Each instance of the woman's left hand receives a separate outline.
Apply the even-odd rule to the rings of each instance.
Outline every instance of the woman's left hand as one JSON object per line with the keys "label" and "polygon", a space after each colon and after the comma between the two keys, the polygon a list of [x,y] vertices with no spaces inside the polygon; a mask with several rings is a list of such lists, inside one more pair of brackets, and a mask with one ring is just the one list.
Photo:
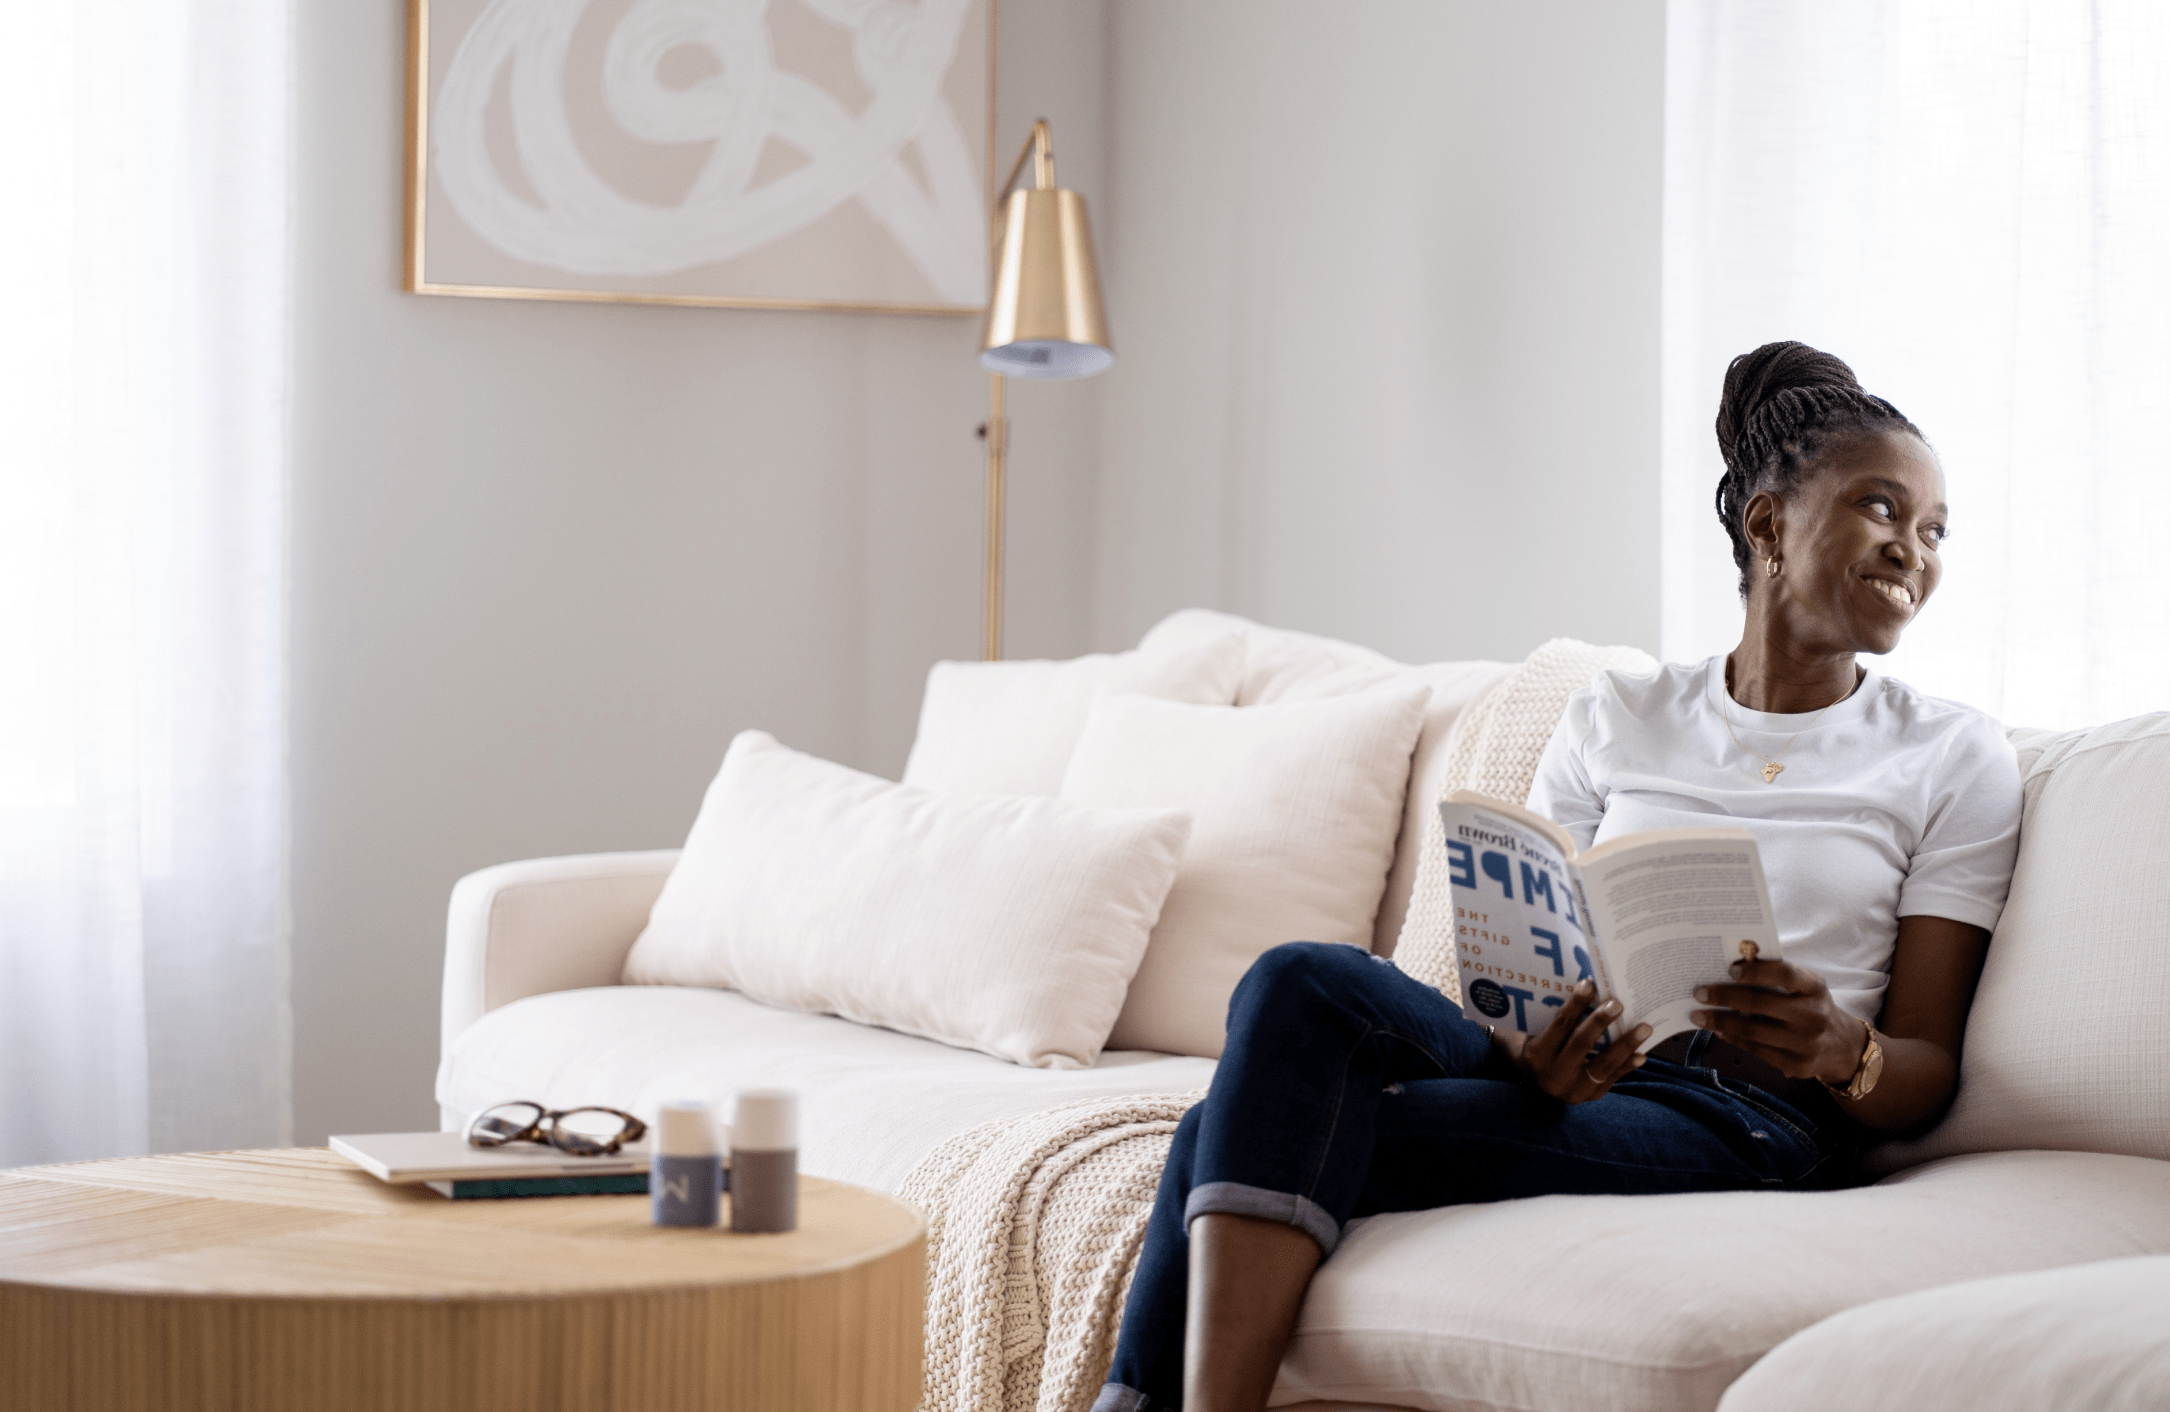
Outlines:
{"label": "woman's left hand", "polygon": [[1694,998],[1716,1008],[1691,1013],[1691,1022],[1723,1037],[1792,1078],[1814,1079],[1844,1087],[1857,1072],[1866,1040],[1865,1025],[1836,1005],[1824,980],[1815,972],[1778,959],[1738,960],[1729,967],[1735,983],[1699,987]]}

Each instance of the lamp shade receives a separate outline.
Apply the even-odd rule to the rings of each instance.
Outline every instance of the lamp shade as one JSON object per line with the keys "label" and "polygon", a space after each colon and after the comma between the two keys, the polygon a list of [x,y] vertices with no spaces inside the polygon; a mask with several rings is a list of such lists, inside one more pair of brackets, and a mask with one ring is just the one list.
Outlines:
{"label": "lamp shade", "polygon": [[1113,365],[1114,355],[1108,334],[1085,202],[1074,190],[1050,187],[1015,191],[1008,196],[1001,227],[994,286],[981,346],[980,364],[991,372],[1019,378],[1060,379],[1094,375]]}

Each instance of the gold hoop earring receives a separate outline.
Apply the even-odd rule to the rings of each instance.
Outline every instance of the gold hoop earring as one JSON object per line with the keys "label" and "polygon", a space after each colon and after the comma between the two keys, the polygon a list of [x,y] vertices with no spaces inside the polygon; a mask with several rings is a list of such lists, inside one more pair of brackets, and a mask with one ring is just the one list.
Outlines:
{"label": "gold hoop earring", "polygon": [[1767,559],[1767,578],[1776,578],[1780,572],[1780,561],[1775,555]]}

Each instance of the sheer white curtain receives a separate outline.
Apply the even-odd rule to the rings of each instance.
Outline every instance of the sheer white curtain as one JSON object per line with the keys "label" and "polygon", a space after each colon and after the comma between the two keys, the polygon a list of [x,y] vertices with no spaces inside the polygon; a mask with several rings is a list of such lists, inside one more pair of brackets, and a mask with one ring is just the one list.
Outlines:
{"label": "sheer white curtain", "polygon": [[1922,689],[1971,702],[2015,724],[2070,726],[2170,707],[2170,180],[2170,6],[2146,0],[1675,0],[1669,10],[1663,299],[1664,653],[1685,660],[1732,646],[1740,628],[1733,569],[1710,503],[1721,468],[1711,428],[1726,360],[1766,340],[1794,337],[1836,353],[1923,428],[1945,464],[1953,515],[1943,586],[1885,666]]}
{"label": "sheer white curtain", "polygon": [[284,858],[284,453],[287,364],[288,33],[285,0],[43,0],[12,8],[0,57],[0,166],[7,194],[0,236],[0,816],[0,1166],[154,1150],[279,1143],[290,1129]]}

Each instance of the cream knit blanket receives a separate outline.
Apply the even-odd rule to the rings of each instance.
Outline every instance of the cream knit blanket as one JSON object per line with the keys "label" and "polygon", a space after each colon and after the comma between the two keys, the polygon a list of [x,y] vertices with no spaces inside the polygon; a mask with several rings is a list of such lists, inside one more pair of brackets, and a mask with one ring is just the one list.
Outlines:
{"label": "cream knit blanket", "polygon": [[1105,1380],[1122,1307],[1177,1121],[1204,1091],[1074,1102],[1027,1118],[989,1123],[944,1142],[915,1168],[897,1194],[927,1214],[929,1263],[923,1408],[927,1412],[1084,1412]]}
{"label": "cream knit blanket", "polygon": [[[1527,799],[1541,755],[1571,696],[1601,670],[1649,671],[1656,660],[1634,647],[1600,647],[1565,638],[1547,641],[1462,716],[1447,744],[1448,757],[1438,786],[1437,799],[1464,788],[1520,804]],[[1406,919],[1393,956],[1398,968],[1459,1001],[1460,992],[1443,824],[1436,810],[1426,811],[1426,837]]]}
{"label": "cream knit blanket", "polygon": [[[927,1214],[929,1262],[924,1412],[1084,1412],[1104,1382],[1125,1297],[1176,1123],[1203,1092],[1084,1101],[975,1128],[942,1144],[915,1168],[898,1193]],[[1466,788],[1518,801],[1526,799],[1539,757],[1570,694],[1603,668],[1647,669],[1655,663],[1645,653],[1557,639],[1540,647],[1456,723],[1439,795]],[[1459,994],[1446,870],[1441,822],[1431,812],[1423,860],[1394,960],[1403,970],[1457,998]]]}

